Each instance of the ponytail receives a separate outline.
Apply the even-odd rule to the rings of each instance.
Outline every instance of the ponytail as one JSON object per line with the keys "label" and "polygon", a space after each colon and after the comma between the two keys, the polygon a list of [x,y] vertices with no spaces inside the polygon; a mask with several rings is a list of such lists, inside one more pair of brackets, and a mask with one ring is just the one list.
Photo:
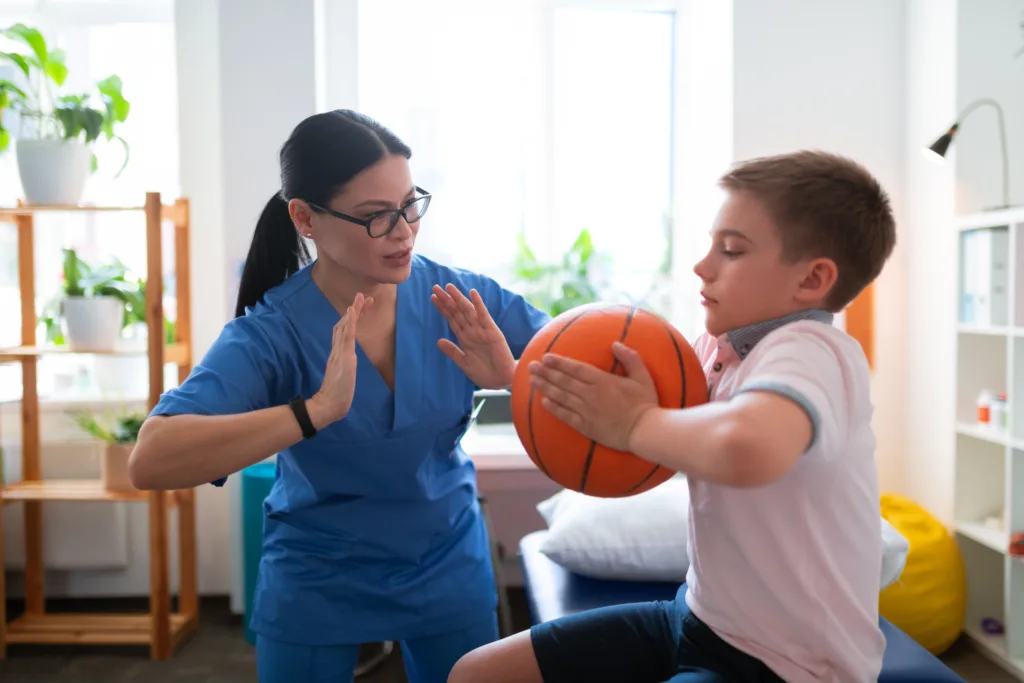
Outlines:
{"label": "ponytail", "polygon": [[255,306],[263,297],[267,291],[280,284],[306,264],[310,258],[308,248],[296,230],[288,210],[288,203],[278,192],[271,197],[259,217],[240,280],[234,317],[244,316],[247,308]]}

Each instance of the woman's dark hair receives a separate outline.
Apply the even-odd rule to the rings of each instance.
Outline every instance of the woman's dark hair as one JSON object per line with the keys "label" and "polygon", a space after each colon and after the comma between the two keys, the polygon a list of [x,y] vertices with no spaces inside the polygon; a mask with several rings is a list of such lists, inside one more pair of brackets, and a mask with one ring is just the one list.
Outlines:
{"label": "woman's dark hair", "polygon": [[280,150],[281,189],[271,197],[259,217],[241,276],[234,317],[244,316],[247,307],[256,305],[268,290],[283,282],[309,261],[310,255],[305,243],[294,226],[288,210],[288,202],[294,198],[325,206],[356,175],[389,155],[398,154],[410,159],[411,149],[388,129],[367,116],[348,110],[336,110],[310,116],[297,125]]}

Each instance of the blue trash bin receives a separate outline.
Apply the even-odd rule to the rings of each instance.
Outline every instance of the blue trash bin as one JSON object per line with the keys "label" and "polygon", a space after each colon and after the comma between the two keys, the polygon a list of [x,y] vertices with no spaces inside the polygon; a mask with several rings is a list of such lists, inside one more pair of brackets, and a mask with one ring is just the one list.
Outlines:
{"label": "blue trash bin", "polygon": [[245,639],[253,645],[256,641],[256,635],[249,628],[253,598],[262,551],[264,513],[263,502],[270,493],[276,477],[276,463],[272,461],[257,463],[242,470],[242,510],[243,544],[244,617]]}

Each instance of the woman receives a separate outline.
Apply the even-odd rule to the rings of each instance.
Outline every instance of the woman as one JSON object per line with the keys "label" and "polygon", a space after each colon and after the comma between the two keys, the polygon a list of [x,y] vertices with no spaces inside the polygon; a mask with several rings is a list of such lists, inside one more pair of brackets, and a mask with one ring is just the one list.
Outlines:
{"label": "woman", "polygon": [[[410,149],[392,133],[367,117],[344,110],[310,116],[296,127],[280,152],[282,190],[272,197],[259,218],[240,283],[236,314],[185,382],[165,394],[142,429],[130,463],[131,480],[143,489],[180,489],[211,482],[222,486],[227,476],[277,453],[277,479],[265,503],[264,550],[252,607],[261,682],[351,681],[361,643],[400,640],[410,681],[441,683],[460,656],[497,638],[496,591],[486,531],[477,501],[474,468],[458,444],[469,423],[474,388],[509,387],[519,353],[549,317],[484,276],[442,266],[412,252],[431,195],[414,185],[409,168]],[[317,258],[309,265],[303,237],[314,242]]]}

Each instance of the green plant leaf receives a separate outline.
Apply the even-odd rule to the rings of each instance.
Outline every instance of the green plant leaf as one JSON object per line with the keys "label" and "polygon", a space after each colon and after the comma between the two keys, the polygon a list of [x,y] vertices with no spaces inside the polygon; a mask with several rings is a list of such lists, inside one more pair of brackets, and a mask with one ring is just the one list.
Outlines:
{"label": "green plant leaf", "polygon": [[5,79],[0,79],[0,89],[4,94],[8,96],[12,94],[16,95],[23,100],[27,100],[28,98],[27,94],[18,86],[9,80]]}
{"label": "green plant leaf", "polygon": [[57,104],[60,106],[65,106],[69,108],[74,108],[84,106],[88,99],[88,94],[66,94],[57,98]]}
{"label": "green plant leaf", "polygon": [[119,76],[112,75],[97,83],[97,88],[104,102],[107,106],[110,128],[108,139],[113,136],[113,123],[120,123],[126,120],[130,112],[130,104],[124,97],[122,93],[122,82]]}
{"label": "green plant leaf", "polygon": [[13,63],[23,72],[26,77],[30,77],[30,69],[29,64],[23,55],[16,53],[0,52],[0,59],[4,59]]}
{"label": "green plant leaf", "polygon": [[104,120],[102,111],[78,105],[66,98],[64,102],[60,103],[54,110],[54,114],[61,124],[64,132],[64,139],[71,140],[83,135],[85,143],[90,143],[99,137]]}
{"label": "green plant leaf", "polygon": [[3,30],[0,33],[6,37],[24,44],[30,48],[34,54],[37,65],[43,67],[47,61],[48,53],[46,41],[38,30],[21,23],[17,23]]}
{"label": "green plant leaf", "polygon": [[120,176],[128,164],[130,156],[130,150],[127,141],[121,137],[115,135],[113,139],[117,141],[122,145],[124,152],[124,159],[122,165],[114,176],[115,179]]}
{"label": "green plant leaf", "polygon": [[62,49],[56,49],[49,52],[43,65],[44,71],[51,80],[59,87],[63,85],[66,79],[68,71],[66,64],[66,52]]}
{"label": "green plant leaf", "polygon": [[8,149],[10,141],[10,135],[9,131],[0,126],[0,152],[5,151]]}
{"label": "green plant leaf", "polygon": [[87,277],[90,273],[91,269],[88,264],[81,260],[74,249],[65,248],[64,269],[64,288],[66,296],[85,296],[85,291],[80,282],[83,277]]}

